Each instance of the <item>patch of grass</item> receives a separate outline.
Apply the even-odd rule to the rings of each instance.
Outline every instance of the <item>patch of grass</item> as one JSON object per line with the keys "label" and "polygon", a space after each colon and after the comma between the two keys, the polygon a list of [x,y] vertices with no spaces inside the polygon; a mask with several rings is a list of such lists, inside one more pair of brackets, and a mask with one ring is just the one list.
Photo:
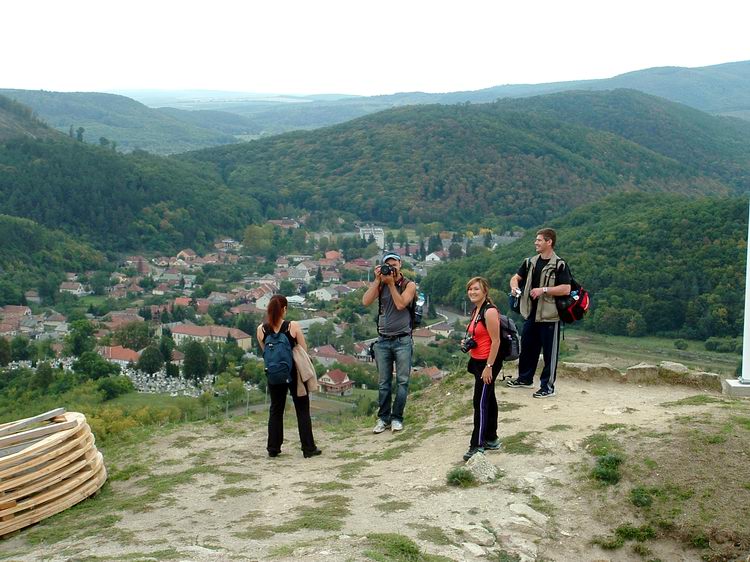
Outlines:
{"label": "patch of grass", "polygon": [[572,427],[572,426],[564,424],[556,424],[558,425],[549,426],[548,431],[559,432],[566,431],[573,428]]}
{"label": "patch of grass", "polygon": [[185,435],[176,437],[172,444],[172,447],[180,449],[185,448],[190,448],[194,446],[196,439],[192,436],[183,436]]}
{"label": "patch of grass", "polygon": [[655,538],[656,534],[653,528],[649,525],[645,525],[640,527],[636,527],[625,524],[617,527],[615,531],[616,535],[621,537],[625,540],[633,540],[639,542],[643,542]]}
{"label": "patch of grass", "polygon": [[423,440],[435,435],[449,431],[449,427],[444,425],[438,425],[421,431],[418,436],[418,439]]}
{"label": "patch of grass", "polygon": [[641,486],[631,489],[630,496],[630,500],[632,504],[638,507],[650,507],[653,503],[653,498],[652,494],[650,490]]}
{"label": "patch of grass", "polygon": [[257,480],[258,478],[256,475],[225,471],[221,471],[220,474],[223,479],[225,484],[234,484],[242,482],[249,480]]}
{"label": "patch of grass", "polygon": [[250,527],[246,530],[232,533],[232,535],[240,539],[253,540],[264,540],[274,536],[275,532],[272,526],[268,526],[262,525],[263,526]]}
{"label": "patch of grass", "polygon": [[664,407],[685,406],[700,406],[709,404],[722,403],[725,401],[709,395],[701,395],[703,394],[687,397],[679,400],[661,403],[660,406]]}
{"label": "patch of grass", "polygon": [[591,476],[595,479],[601,481],[608,485],[612,485],[617,483],[621,480],[621,476],[619,468],[624,459],[621,455],[614,453],[609,453],[597,458],[596,466],[592,469]]}
{"label": "patch of grass", "polygon": [[362,455],[362,453],[355,451],[342,451],[336,454],[336,459],[342,459],[347,460],[360,458]]}
{"label": "patch of grass", "polygon": [[539,497],[533,494],[530,499],[528,504],[531,508],[540,513],[550,516],[554,514],[555,510],[555,506],[550,502]]}
{"label": "patch of grass", "polygon": [[498,421],[499,424],[507,424],[516,423],[522,420],[519,418],[500,418]]}
{"label": "patch of grass", "polygon": [[507,552],[506,550],[500,550],[497,555],[496,562],[520,562],[521,559],[519,555]]}
{"label": "patch of grass", "polygon": [[368,460],[379,461],[384,461],[393,460],[398,458],[404,453],[414,447],[410,444],[403,444],[397,446],[388,448],[378,453],[371,454],[366,457]]}
{"label": "patch of grass", "polygon": [[498,402],[498,412],[508,412],[520,409],[526,406],[525,405],[509,402],[503,401]]}
{"label": "patch of grass", "polygon": [[610,423],[606,424],[599,425],[598,431],[605,432],[610,431],[614,431],[619,429],[623,429],[627,427],[626,424],[618,423]]}
{"label": "patch of grass", "polygon": [[348,506],[351,500],[345,496],[337,495],[328,495],[312,498],[315,502],[323,505],[307,506],[300,506],[295,509],[300,515],[294,519],[274,528],[275,532],[282,533],[294,532],[303,530],[340,531],[343,527],[342,519],[350,514]]}
{"label": "patch of grass", "polygon": [[394,533],[379,533],[377,534],[368,534],[367,537],[370,548],[364,552],[365,555],[379,562],[451,562],[451,559],[442,556],[432,555],[421,552],[418,546],[410,538]]}
{"label": "patch of grass", "polygon": [[212,495],[211,499],[216,501],[232,497],[237,497],[247,495],[257,491],[250,488],[238,487],[228,487],[226,488],[222,488]]}
{"label": "patch of grass", "polygon": [[408,524],[408,526],[418,530],[417,538],[423,541],[442,546],[453,544],[453,543],[450,539],[440,527],[421,524]]}
{"label": "patch of grass", "polygon": [[125,481],[131,478],[148,475],[150,471],[147,465],[139,463],[135,463],[129,465],[122,469],[118,469],[110,470],[108,474],[108,478],[110,482],[119,481]]}
{"label": "patch of grass", "polygon": [[536,444],[527,440],[537,432],[520,432],[515,434],[507,436],[502,439],[503,447],[503,452],[510,454],[533,454],[536,450]]}
{"label": "patch of grass", "polygon": [[464,467],[457,467],[450,470],[447,475],[447,481],[448,485],[466,488],[477,485],[477,482],[474,476],[469,470]]}
{"label": "patch of grass", "polygon": [[730,419],[734,424],[747,430],[750,430],[750,417],[742,416],[732,416]]}
{"label": "patch of grass", "polygon": [[308,494],[314,494],[320,492],[330,492],[347,490],[352,488],[351,485],[343,482],[331,481],[331,482],[308,484],[303,493]]}
{"label": "patch of grass", "polygon": [[344,480],[348,480],[352,478],[361,472],[370,464],[364,460],[359,460],[339,466],[339,479]]}
{"label": "patch of grass", "polygon": [[622,446],[608,435],[601,433],[597,433],[589,436],[583,440],[584,449],[594,456],[599,457],[609,454],[622,453]]}
{"label": "patch of grass", "polygon": [[375,509],[382,512],[395,512],[401,510],[405,510],[412,506],[412,502],[402,501],[389,501],[374,505]]}

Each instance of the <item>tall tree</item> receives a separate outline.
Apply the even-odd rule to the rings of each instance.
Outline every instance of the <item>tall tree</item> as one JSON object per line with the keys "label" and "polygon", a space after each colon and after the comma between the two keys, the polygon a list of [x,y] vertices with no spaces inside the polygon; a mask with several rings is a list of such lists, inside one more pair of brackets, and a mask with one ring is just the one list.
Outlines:
{"label": "tall tree", "polygon": [[146,347],[143,351],[136,365],[136,368],[147,373],[152,374],[160,370],[164,363],[164,359],[158,347],[152,344]]}
{"label": "tall tree", "polygon": [[191,340],[185,345],[185,355],[183,367],[183,371],[186,377],[195,381],[202,379],[207,374],[209,369],[208,360],[208,355],[204,346],[199,341]]}

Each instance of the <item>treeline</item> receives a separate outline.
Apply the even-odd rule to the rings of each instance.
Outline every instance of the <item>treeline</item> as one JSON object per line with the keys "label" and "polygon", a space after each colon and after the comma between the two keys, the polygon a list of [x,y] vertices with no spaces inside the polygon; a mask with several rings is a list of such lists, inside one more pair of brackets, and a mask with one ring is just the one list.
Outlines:
{"label": "treeline", "polygon": [[[599,202],[579,208],[562,218],[547,223],[558,230],[558,254],[570,264],[574,277],[592,292],[593,308],[584,322],[585,327],[605,333],[637,336],[655,334],[704,340],[710,337],[734,337],[741,334],[743,325],[745,261],[748,206],[747,198],[687,197],[631,193],[614,195]],[[465,301],[465,282],[474,275],[484,275],[490,280],[501,308],[507,308],[508,281],[526,256],[533,255],[534,228],[526,237],[508,246],[435,268],[423,281],[422,288],[438,302],[459,306]]]}
{"label": "treeline", "polygon": [[24,302],[23,291],[29,288],[40,288],[42,298],[52,298],[57,291],[66,271],[82,271],[96,269],[103,266],[105,259],[103,254],[61,232],[44,228],[29,220],[0,214],[0,295],[0,306]]}
{"label": "treeline", "polygon": [[122,155],[106,149],[69,141],[41,141],[17,138],[0,143],[0,212],[28,218],[46,227],[62,230],[99,249],[117,251],[140,248],[168,252],[189,246],[199,249],[209,248],[218,236],[238,235],[247,224],[260,219],[259,207],[252,200],[232,192],[222,185],[219,178],[195,165],[150,155],[144,152]]}
{"label": "treeline", "polygon": [[[727,194],[744,185],[750,165],[741,155],[750,152],[747,128],[724,126],[725,121],[667,101],[631,91],[589,93],[590,100],[568,92],[548,101],[554,107],[561,103],[564,109],[540,111],[538,99],[480,105],[420,106],[397,108],[318,131],[292,133],[246,144],[217,147],[176,157],[211,163],[229,187],[259,200],[267,217],[294,209],[316,211],[335,209],[353,214],[364,220],[380,221],[393,225],[441,221],[451,228],[475,222],[493,227],[532,226],[613,192],[627,191]],[[646,144],[655,113],[659,114],[659,142]],[[590,119],[567,113],[561,100],[575,106]],[[621,124],[629,119],[637,124],[627,130]]]}

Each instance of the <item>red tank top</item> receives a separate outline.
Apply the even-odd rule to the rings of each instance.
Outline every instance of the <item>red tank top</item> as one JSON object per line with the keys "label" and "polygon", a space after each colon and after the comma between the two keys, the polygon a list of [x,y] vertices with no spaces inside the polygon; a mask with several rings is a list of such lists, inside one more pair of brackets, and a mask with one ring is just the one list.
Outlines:
{"label": "red tank top", "polygon": [[472,358],[480,360],[489,358],[492,341],[488,331],[485,325],[486,319],[486,310],[485,312],[485,321],[482,321],[475,323],[473,319],[470,322],[468,329],[469,333],[477,343],[477,347],[470,350],[470,354]]}

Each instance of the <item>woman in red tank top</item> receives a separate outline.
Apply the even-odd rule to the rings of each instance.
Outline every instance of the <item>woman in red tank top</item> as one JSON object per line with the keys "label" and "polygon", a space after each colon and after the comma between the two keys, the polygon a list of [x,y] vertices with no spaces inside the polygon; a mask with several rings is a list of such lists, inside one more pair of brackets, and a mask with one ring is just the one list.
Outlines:
{"label": "woman in red tank top", "polygon": [[499,356],[500,340],[500,321],[498,308],[491,302],[488,294],[490,289],[488,281],[481,277],[474,277],[466,284],[467,296],[474,306],[466,335],[477,344],[471,348],[467,369],[475,378],[473,401],[474,415],[474,426],[468,451],[464,455],[464,460],[468,460],[476,453],[483,453],[486,449],[495,450],[500,448],[500,441],[497,434],[498,409],[494,383],[502,367],[502,362]]}

